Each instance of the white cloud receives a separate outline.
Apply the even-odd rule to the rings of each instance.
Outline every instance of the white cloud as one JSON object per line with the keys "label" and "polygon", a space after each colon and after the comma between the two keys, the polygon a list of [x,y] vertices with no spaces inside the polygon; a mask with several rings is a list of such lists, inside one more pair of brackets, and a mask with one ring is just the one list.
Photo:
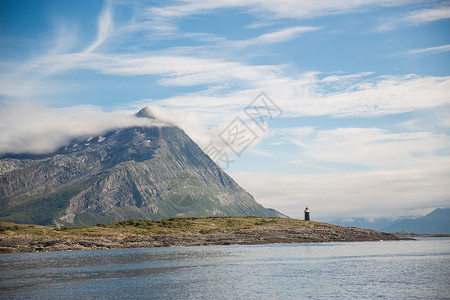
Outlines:
{"label": "white cloud", "polygon": [[[209,85],[204,91],[164,99],[163,105],[168,103],[181,107],[199,107],[216,110],[228,105],[233,109],[247,103],[244,97],[253,97],[261,91],[269,93],[290,116],[330,115],[335,116],[370,116],[400,113],[413,110],[439,106],[448,102],[450,77],[416,76],[414,75],[366,78],[374,73],[368,72],[339,76],[333,75],[319,80],[320,73],[290,74],[287,65],[253,65],[243,62],[238,58],[212,58],[206,55],[195,53],[198,47],[191,51],[192,55],[170,54],[165,54],[161,51],[155,52],[140,52],[133,54],[94,53],[100,46],[117,33],[123,35],[125,26],[114,26],[111,3],[107,1],[99,18],[96,40],[82,52],[74,53],[53,53],[32,59],[19,68],[10,67],[1,74],[0,95],[15,100],[29,100],[28,97],[36,97],[60,93],[77,87],[67,86],[58,81],[57,75],[76,69],[89,70],[110,76],[130,76],[153,75],[159,76],[158,84],[179,87]],[[286,1],[279,5],[268,1],[222,1],[205,3],[187,0],[172,11],[166,7],[154,9],[151,14],[170,17],[230,6],[245,7],[256,7],[261,10],[296,13],[311,15],[350,11],[375,5],[399,5],[403,4],[393,1],[344,1],[337,3],[333,1],[326,1],[319,4],[311,1]],[[216,42],[216,46],[222,44],[252,46],[260,44],[281,42],[294,38],[302,33],[320,29],[317,27],[297,26],[279,30],[241,41],[228,41],[223,39]]]}
{"label": "white cloud", "polygon": [[[406,75],[402,76],[380,76],[365,79],[360,73],[349,77],[341,76],[326,77],[323,81],[319,77],[320,73],[310,73],[302,74],[296,78],[284,76],[273,72],[258,74],[258,69],[254,68],[247,71],[249,81],[231,92],[225,91],[202,92],[187,94],[158,101],[160,105],[181,109],[194,108],[206,109],[214,113],[221,112],[225,114],[242,109],[261,91],[266,92],[285,113],[285,117],[314,116],[353,117],[369,117],[402,113],[417,110],[439,107],[450,103],[448,96],[450,89],[450,77]],[[259,80],[251,81],[253,76]]]}
{"label": "white cloud", "polygon": [[365,117],[394,114],[441,106],[449,103],[448,94],[450,90],[450,77],[443,77],[408,75],[402,76],[381,76],[365,80],[361,78],[358,82],[349,81],[333,82],[333,86],[329,88],[326,84],[321,84],[314,78],[301,82],[289,80],[272,85],[266,83],[268,93],[276,95],[275,99],[280,99],[282,108],[290,114],[296,116],[316,116],[327,115],[337,117]]}
{"label": "white cloud", "polygon": [[327,0],[323,1],[303,0],[304,1],[292,0],[273,1],[267,0],[221,0],[213,1],[191,0],[186,0],[181,4],[149,9],[149,16],[153,17],[168,18],[178,18],[196,14],[203,13],[214,10],[234,7],[247,9],[254,13],[261,14],[266,18],[272,19],[283,18],[287,18],[304,19],[327,15],[350,13],[354,13],[373,6],[398,6],[413,2],[405,0],[401,1],[389,0],[365,0],[339,1]]}
{"label": "white cloud", "polygon": [[[182,56],[172,56],[148,53],[143,55],[108,55],[93,53],[77,53],[40,58],[35,67],[35,72],[68,64],[73,68],[90,69],[101,73],[125,76],[140,75],[161,75],[160,84],[178,86],[191,86],[208,84],[209,88],[202,91],[164,99],[152,99],[138,103],[138,108],[152,104],[172,110],[182,116],[190,115],[192,120],[187,122],[196,126],[184,126],[189,135],[203,147],[217,136],[217,132],[207,130],[216,125],[217,131],[230,122],[234,115],[250,103],[261,91],[265,91],[285,113],[286,117],[312,116],[361,117],[386,115],[439,107],[450,103],[448,96],[450,89],[450,77],[419,76],[415,75],[393,76],[382,76],[374,77],[372,72],[344,75],[324,76],[317,72],[292,75],[284,73],[284,66],[276,65],[259,65],[254,66],[232,61]],[[3,94],[25,96],[29,93],[44,93],[47,88],[52,92],[51,84],[34,84],[30,86],[19,81],[13,82],[5,75],[5,80],[0,85]],[[235,83],[234,89],[221,89]],[[198,122],[191,122],[197,118]]]}
{"label": "white cloud", "polygon": [[320,29],[320,27],[304,26],[297,26],[295,27],[286,28],[278,31],[271,32],[263,34],[257,37],[246,40],[238,41],[229,41],[232,45],[237,46],[251,46],[267,44],[278,43],[284,42],[295,38],[301,34],[316,31]]}
{"label": "white cloud", "polygon": [[277,146],[297,145],[297,152],[291,150],[284,163],[291,164],[289,175],[271,171],[259,172],[235,172],[231,174],[235,180],[253,195],[257,201],[267,207],[272,207],[294,217],[302,217],[304,206],[309,206],[316,220],[343,217],[394,217],[415,214],[419,209],[428,212],[437,207],[450,207],[450,193],[447,186],[450,181],[450,155],[450,140],[447,134],[420,130],[417,119],[413,124],[401,124],[396,130],[406,127],[416,131],[394,132],[378,128],[342,128],[321,130],[311,127],[304,127],[273,129],[271,133],[273,144]]}
{"label": "white cloud", "polygon": [[418,26],[427,23],[431,22],[450,18],[450,7],[448,6],[435,7],[437,8],[416,10],[394,18],[383,20],[383,23],[377,27],[377,30],[382,32],[392,30],[404,26]]}
{"label": "white cloud", "polygon": [[436,8],[419,10],[418,11],[414,11],[408,14],[404,19],[405,22],[409,22],[416,25],[416,24],[420,24],[439,20],[446,19],[450,18],[450,7],[448,6],[443,6],[445,7],[440,7]]}
{"label": "white cloud", "polygon": [[[306,0],[283,0],[279,1],[265,0],[219,0],[215,1],[193,0],[185,0],[158,7],[139,7],[136,10],[137,20],[134,24],[130,26],[131,30],[147,30],[152,29],[151,36],[179,36],[180,34],[176,23],[181,19],[195,15],[212,13],[218,10],[229,9],[235,9],[244,11],[253,15],[258,19],[253,24],[249,24],[246,28],[254,28],[272,26],[281,20],[292,19],[300,20],[311,19],[324,16],[361,13],[374,8],[385,7],[394,7],[417,3],[417,0],[348,0],[342,1],[326,0],[322,1]],[[250,42],[263,42],[254,38]],[[269,32],[266,36],[264,35],[260,37],[271,37]],[[124,5],[131,5],[127,3]]]}
{"label": "white cloud", "polygon": [[450,179],[450,169],[446,166],[450,165],[450,157],[441,157],[424,161],[412,167],[392,170],[363,171],[347,173],[340,172],[317,174],[277,174],[266,172],[236,172],[231,174],[236,181],[254,196],[257,201],[265,206],[274,208],[292,217],[302,218],[304,206],[309,206],[314,220],[322,220],[327,218],[348,217],[394,217],[416,213],[418,208],[428,212],[437,207],[450,207],[450,194],[448,190],[448,183]]}
{"label": "white cloud", "polygon": [[437,152],[443,149],[450,150],[450,140],[447,135],[428,132],[409,132],[393,133],[377,128],[340,128],[328,130],[317,130],[310,127],[300,128],[281,129],[274,135],[286,143],[299,146],[300,160],[295,162],[301,166],[302,161],[312,164],[321,165],[337,164],[341,170],[343,165],[348,165],[374,169],[394,169],[407,167],[435,156]]}
{"label": "white cloud", "polygon": [[335,84],[341,82],[354,81],[368,76],[374,74],[374,72],[364,72],[360,73],[347,75],[331,75],[326,77],[321,80],[321,82],[326,83],[330,83]]}
{"label": "white cloud", "polygon": [[41,96],[56,94],[76,88],[81,89],[79,85],[75,87],[73,83],[72,84],[64,83],[55,76],[78,68],[87,61],[93,62],[88,58],[93,56],[92,53],[108,40],[113,33],[114,25],[112,9],[112,5],[110,1],[106,1],[97,23],[97,36],[94,42],[89,45],[82,52],[70,53],[70,51],[74,46],[78,36],[76,28],[60,24],[55,25],[55,30],[57,34],[55,39],[49,42],[52,47],[44,54],[40,56],[34,57],[20,64],[3,63],[4,67],[0,73],[0,97],[5,97],[9,100],[30,101],[30,99],[35,99]]}
{"label": "white cloud", "polygon": [[58,68],[62,65],[69,66],[73,69],[84,69],[97,71],[104,74],[111,75],[127,76],[150,75],[161,75],[160,84],[164,85],[185,86],[191,86],[203,84],[211,84],[236,80],[252,81],[265,80],[272,77],[281,70],[282,66],[262,65],[248,65],[238,62],[217,59],[193,57],[185,56],[163,55],[156,53],[142,53],[138,55],[133,55],[82,53],[74,53],[70,54],[54,55],[40,58],[34,63],[38,71],[45,72]]}
{"label": "white cloud", "polygon": [[65,53],[71,51],[76,44],[78,37],[78,30],[75,25],[59,24],[55,24],[54,26],[55,30],[55,36],[52,41],[52,49],[48,52],[51,54],[56,54]]}
{"label": "white cloud", "polygon": [[120,128],[135,126],[164,126],[164,123],[144,118],[138,118],[133,115],[120,112],[107,113],[91,106],[83,106],[67,108],[52,108],[40,107],[33,105],[10,105],[12,106],[2,107],[0,111],[0,153],[35,153],[39,154],[52,152],[65,145],[69,144],[72,139],[77,138],[87,138],[100,135],[110,130]]}
{"label": "white cloud", "polygon": [[446,45],[439,46],[417,49],[413,49],[406,52],[403,54],[411,55],[415,55],[422,54],[427,55],[432,54],[436,54],[450,51],[450,44]]}
{"label": "white cloud", "polygon": [[[156,120],[135,117],[133,112],[127,111],[103,112],[100,108],[92,106],[83,106],[60,108],[51,108],[27,104],[3,106],[0,110],[0,154],[9,153],[32,153],[37,154],[50,153],[68,144],[74,139],[82,139],[100,135],[115,129],[136,126],[170,126],[174,125],[183,129],[204,151],[211,142],[216,146],[231,152],[219,136],[231,120],[224,118],[214,127],[209,126],[211,119],[218,119],[208,114],[204,114],[194,111],[188,112],[184,111],[178,112],[169,110],[153,105],[149,107]],[[250,124],[251,129],[258,132],[258,139],[251,146],[257,143],[264,135],[256,124]]]}
{"label": "white cloud", "polygon": [[[197,110],[187,111],[177,111],[169,110],[165,108],[152,105],[151,110],[154,115],[158,120],[175,125],[184,130],[187,135],[195,142],[196,142],[203,151],[207,152],[208,147],[210,147],[212,143],[215,148],[228,154],[232,154],[232,150],[227,143],[221,136],[226,138],[227,134],[224,130],[232,122],[235,116],[245,120],[245,116],[243,112],[240,113],[230,114],[230,116],[219,116],[211,114],[211,112],[203,113]],[[256,145],[266,136],[267,131],[260,128],[258,124],[252,123],[245,123],[250,128],[251,132],[256,134],[256,139],[248,146],[250,149],[247,151],[253,151],[259,155],[266,155],[268,154],[251,148]],[[247,138],[251,138],[255,137],[248,132],[241,136]],[[219,163],[220,163],[220,157],[211,157]]]}
{"label": "white cloud", "polygon": [[12,72],[8,74],[7,72],[1,73],[0,71],[0,97],[4,97],[9,100],[22,101],[33,100],[34,103],[38,104],[42,96],[46,98],[53,95],[68,92],[73,92],[82,89],[83,87],[76,83],[68,83],[68,82],[53,78],[45,80],[41,78],[36,78],[29,74],[26,74],[18,76]]}
{"label": "white cloud", "polygon": [[99,17],[98,22],[97,38],[91,45],[83,51],[87,53],[92,52],[105,42],[111,35],[113,31],[114,25],[111,1],[105,1],[105,5]]}
{"label": "white cloud", "polygon": [[[182,129],[206,152],[211,144],[229,158],[229,162],[234,161],[231,149],[220,136],[228,123],[224,122],[213,128],[208,128],[205,116],[196,112],[175,112],[156,106],[149,107],[151,113],[156,119],[139,118],[129,111],[103,112],[98,107],[84,106],[61,108],[51,108],[27,104],[28,105],[15,105],[3,106],[0,112],[0,155],[12,153],[19,154],[41,154],[52,153],[60,148],[68,145],[74,140],[86,140],[90,138],[100,136],[112,130],[136,126],[176,126]],[[253,132],[258,132],[257,138],[248,148],[254,147],[266,134],[255,124],[248,124]],[[223,156],[211,156],[219,164],[227,167],[228,165]],[[258,155],[268,155],[256,150]],[[212,155],[211,147],[207,154]]]}
{"label": "white cloud", "polygon": [[217,130],[208,130],[208,120],[211,121],[207,114],[202,114],[196,111],[183,111],[185,112],[170,111],[161,107],[155,106],[151,106],[151,110],[155,117],[159,120],[176,125],[178,127],[184,130],[188,136],[192,139],[204,150],[210,142],[215,141],[217,144],[218,137]]}

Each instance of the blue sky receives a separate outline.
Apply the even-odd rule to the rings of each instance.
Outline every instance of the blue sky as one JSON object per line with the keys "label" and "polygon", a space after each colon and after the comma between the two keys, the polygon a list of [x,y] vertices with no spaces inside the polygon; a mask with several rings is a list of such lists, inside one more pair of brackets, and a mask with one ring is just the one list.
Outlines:
{"label": "blue sky", "polygon": [[[447,187],[450,182],[450,3],[446,1],[373,1],[229,0],[207,1],[3,1],[0,6],[0,152],[46,152],[62,145],[73,137],[88,137],[109,129],[137,123],[130,114],[149,105],[160,119],[179,125],[212,157],[212,145],[233,161],[228,164],[217,158],[218,163],[263,205],[275,208],[293,217],[301,217],[304,206],[309,205],[313,215],[320,219],[330,219],[338,216],[373,217],[428,213],[436,207],[450,207],[450,194]],[[238,154],[232,151],[227,135],[235,118],[247,125],[255,140]],[[261,127],[243,111],[250,104],[261,105],[261,91],[279,111],[270,118],[267,114]]]}

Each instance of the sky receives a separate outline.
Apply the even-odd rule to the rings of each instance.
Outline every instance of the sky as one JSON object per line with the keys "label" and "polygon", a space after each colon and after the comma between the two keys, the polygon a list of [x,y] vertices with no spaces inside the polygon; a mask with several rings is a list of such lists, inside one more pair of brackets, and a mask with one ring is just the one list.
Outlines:
{"label": "sky", "polygon": [[322,0],[254,0],[112,1],[2,0],[0,4],[0,153],[44,153],[53,151],[76,137],[90,137],[111,129],[142,124],[133,114],[148,105],[158,119],[178,125],[213,159],[260,203],[294,217],[302,218],[304,206],[310,207],[312,219],[323,220],[357,217],[371,218],[426,214],[438,207],[450,207],[450,1],[418,0]]}

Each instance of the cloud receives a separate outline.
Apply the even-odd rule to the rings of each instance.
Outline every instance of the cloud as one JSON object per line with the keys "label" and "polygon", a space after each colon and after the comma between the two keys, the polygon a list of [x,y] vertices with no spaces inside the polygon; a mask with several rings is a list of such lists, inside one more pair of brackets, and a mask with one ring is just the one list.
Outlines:
{"label": "cloud", "polygon": [[45,54],[33,57],[27,61],[26,60],[20,64],[6,63],[2,63],[5,67],[0,73],[0,97],[4,97],[10,100],[30,101],[30,99],[35,99],[41,96],[50,95],[81,88],[80,85],[69,84],[58,78],[53,78],[57,75],[79,68],[84,62],[89,61],[89,55],[100,47],[113,33],[114,25],[111,1],[105,1],[105,4],[97,22],[97,36],[94,42],[87,46],[83,51],[73,53],[69,51],[76,45],[77,36],[77,32],[76,28],[62,24],[55,24],[56,38],[48,43],[52,46]]}
{"label": "cloud", "polygon": [[95,50],[107,40],[111,35],[113,31],[114,25],[111,1],[105,1],[104,7],[99,17],[98,22],[97,37],[95,41],[83,51],[86,53],[92,52]]}
{"label": "cloud", "polygon": [[[450,90],[450,77],[420,76],[411,74],[398,76],[379,76],[375,78],[360,79],[356,81],[349,81],[346,77],[344,81],[333,82],[332,86],[328,86],[327,82],[321,83],[314,76],[302,84],[289,80],[285,80],[283,85],[274,86],[268,85],[268,93],[277,95],[277,99],[288,98],[292,100],[281,104],[290,115],[297,116],[317,116],[350,117],[369,117],[401,113],[441,106],[449,103],[448,94]],[[285,87],[281,91],[281,86]]]}
{"label": "cloud", "polygon": [[8,74],[7,72],[0,73],[0,100],[2,96],[10,101],[14,99],[14,102],[32,100],[36,104],[40,102],[40,97],[47,97],[58,94],[78,91],[85,88],[76,83],[64,81],[57,78],[48,78],[44,81],[43,78],[35,77],[31,74],[26,74],[18,76],[12,72]]}
{"label": "cloud", "polygon": [[149,75],[161,75],[160,84],[171,86],[189,86],[220,83],[239,80],[252,81],[265,80],[272,77],[279,72],[282,66],[266,65],[247,65],[243,63],[218,59],[171,55],[162,55],[158,53],[143,53],[136,55],[106,54],[87,53],[73,53],[69,54],[53,55],[39,58],[38,60],[31,62],[34,66],[34,72],[53,73],[70,69],[80,69],[91,70],[108,75],[130,76]]}
{"label": "cloud", "polygon": [[211,141],[216,141],[218,137],[214,130],[208,130],[208,120],[207,116],[202,114],[195,111],[185,112],[179,112],[166,109],[158,106],[152,105],[150,108],[153,114],[157,119],[167,123],[173,124],[180,128],[184,130],[188,136],[192,139],[204,150]]}
{"label": "cloud", "polygon": [[339,169],[343,169],[343,165],[386,170],[411,166],[423,160],[436,156],[436,153],[444,149],[450,150],[450,141],[447,135],[421,131],[393,133],[379,128],[340,128],[328,130],[319,130],[309,127],[301,128],[278,129],[274,134],[279,140],[291,145],[298,145],[300,154],[297,163],[301,169],[303,161],[309,164],[328,166],[339,165]]}
{"label": "cloud", "polygon": [[[248,78],[246,82],[240,80],[240,85],[232,91],[216,89],[202,91],[159,100],[153,99],[156,104],[174,109],[187,110],[197,109],[226,115],[243,109],[257,95],[263,90],[285,113],[285,117],[320,116],[343,117],[371,117],[396,114],[425,109],[439,107],[450,103],[448,96],[450,89],[450,77],[407,75],[373,77],[371,72],[340,76],[328,76],[322,79],[319,72],[301,74],[297,76],[287,76],[282,71],[281,67],[277,70],[276,66],[265,66],[268,68],[246,68],[240,65],[242,73],[240,78]],[[225,73],[217,76],[232,76]],[[177,77],[172,79],[177,83]]]}
{"label": "cloud", "polygon": [[450,179],[450,171],[447,167],[450,163],[450,157],[441,157],[424,161],[414,166],[392,170],[384,170],[349,172],[339,172],[315,174],[281,174],[266,172],[234,172],[230,175],[243,187],[253,195],[258,202],[265,206],[274,208],[292,217],[302,217],[304,207],[309,205],[313,220],[323,220],[328,218],[347,217],[395,217],[417,213],[417,209],[424,211],[430,211],[437,207],[450,207],[450,194],[448,190],[448,183]]}
{"label": "cloud", "polygon": [[431,22],[450,18],[450,7],[448,6],[435,7],[437,8],[416,10],[405,14],[402,16],[397,16],[394,18],[384,20],[382,24],[377,27],[377,31],[383,32],[395,29],[399,27],[408,26],[417,26],[425,24]]}
{"label": "cloud", "polygon": [[250,50],[244,48],[254,47],[251,51],[253,56],[261,50],[257,47],[264,45],[268,45],[286,42],[295,39],[301,35],[310,32],[318,31],[322,27],[306,26],[294,26],[265,33],[251,38],[239,40],[229,40],[220,36],[209,34],[201,34],[197,33],[193,34],[188,34],[184,33],[182,37],[191,37],[209,44],[208,46],[196,47],[186,47],[182,48],[182,52],[190,51],[190,52],[198,54],[198,50],[201,49],[205,53],[213,53],[213,56],[222,56],[233,57],[233,53],[244,50],[248,51]]}
{"label": "cloud", "polygon": [[33,105],[11,105],[0,109],[0,153],[31,153],[40,154],[53,152],[59,148],[68,144],[75,138],[87,138],[103,134],[113,129],[135,126],[164,126],[166,123],[143,118],[138,118],[133,115],[122,112],[103,112],[98,108],[90,106],[83,106],[67,108],[53,108],[41,107]]}
{"label": "cloud", "polygon": [[446,52],[450,51],[450,44],[446,45],[424,48],[417,49],[413,49],[403,53],[403,54],[410,55],[422,55],[420,54],[426,55],[437,54]]}
{"label": "cloud", "polygon": [[347,75],[333,75],[327,76],[319,81],[329,84],[327,83],[330,83],[335,84],[341,82],[343,82],[354,81],[368,76],[374,74],[374,72],[364,72],[360,73]]}
{"label": "cloud", "polygon": [[178,5],[171,5],[163,7],[156,7],[148,10],[149,16],[167,19],[174,19],[207,12],[218,9],[233,8],[231,7],[246,9],[253,13],[259,14],[266,18],[273,19],[282,18],[307,19],[320,16],[359,12],[364,9],[375,6],[398,6],[413,2],[409,1],[381,0],[382,1],[372,0],[338,1],[328,0],[319,2],[311,0],[300,1],[296,0],[285,0],[276,2],[268,0],[220,0],[207,2],[200,0],[188,0]]}
{"label": "cloud", "polygon": [[[219,164],[224,164],[221,156],[214,157],[212,149],[214,148],[227,155],[231,158],[233,151],[227,142],[226,138],[228,133],[227,128],[236,117],[245,120],[245,116],[244,112],[232,114],[227,117],[218,117],[209,113],[202,114],[196,110],[179,112],[152,105],[151,110],[155,117],[159,120],[166,123],[172,124],[184,130],[187,135],[204,151],[214,160]],[[246,148],[255,153],[262,154],[262,152],[251,148],[258,144],[267,135],[267,130],[261,128],[258,124],[250,122],[245,122],[250,130],[240,135],[241,138],[248,139],[255,138],[251,144]],[[239,127],[241,132],[243,127]],[[215,124],[214,127],[210,125]]]}
{"label": "cloud", "polygon": [[450,18],[450,7],[448,6],[444,6],[442,7],[435,8],[429,9],[425,9],[411,12],[405,17],[404,17],[403,21],[411,23],[415,25]]}
{"label": "cloud", "polygon": [[[277,101],[293,116],[318,115],[349,116],[349,115],[368,116],[397,113],[431,107],[435,107],[448,102],[444,96],[448,91],[448,77],[414,76],[415,75],[370,78],[371,72],[338,76],[334,75],[321,79],[318,72],[301,74],[290,72],[287,65],[256,65],[247,63],[232,54],[227,58],[217,58],[199,51],[204,47],[192,47],[189,55],[180,53],[183,49],[165,49],[168,51],[148,51],[131,54],[99,52],[100,46],[110,40],[124,35],[130,30],[138,30],[137,27],[114,23],[112,3],[106,2],[98,19],[96,40],[83,51],[72,53],[51,53],[36,58],[32,58],[20,67],[10,66],[0,74],[0,96],[14,100],[29,101],[29,99],[62,93],[76,89],[86,89],[86,86],[73,86],[57,75],[76,70],[87,70],[110,76],[132,76],[155,75],[159,77],[158,84],[165,86],[188,87],[208,85],[200,92],[169,98],[162,101],[184,107],[195,104],[213,109],[227,105],[235,109],[242,96],[253,97],[263,90],[269,94],[276,95]],[[262,10],[285,12],[300,11],[307,15],[347,12],[378,5],[384,6],[405,4],[393,1],[344,1],[337,3],[333,1],[326,1],[319,4],[307,1],[301,2],[287,0],[281,5],[275,5],[269,1],[221,1],[208,3],[193,1],[186,1],[176,7],[173,11],[166,7],[153,8],[149,10],[142,9],[140,17],[147,15],[173,18],[187,14],[228,7],[245,7],[254,11]],[[320,27],[296,26],[270,32],[245,40],[238,41],[218,40],[214,43],[215,50],[225,45],[257,46],[262,44],[283,42],[294,38],[303,33],[318,30]],[[115,1],[113,5],[121,5]]]}
{"label": "cloud", "polygon": [[268,44],[285,42],[295,38],[301,34],[316,31],[320,29],[320,27],[304,26],[297,26],[283,29],[276,31],[263,34],[257,37],[245,40],[237,41],[229,41],[230,44],[234,46],[252,46]]}
{"label": "cloud", "polygon": [[[81,106],[62,108],[51,108],[26,104],[3,106],[0,112],[0,155],[10,153],[20,154],[24,153],[41,154],[50,153],[69,144],[75,139],[86,139],[98,136],[115,129],[137,126],[176,126],[183,129],[205,152],[211,144],[225,153],[231,154],[232,151],[220,136],[230,120],[223,119],[223,123],[211,128],[207,122],[208,118],[197,112],[180,112],[172,111],[153,105],[149,109],[156,120],[135,117],[134,112],[127,111],[103,112],[100,108],[92,106]],[[248,124],[252,131],[258,133],[257,138],[249,147],[254,146],[264,137],[264,133],[257,124]],[[219,157],[211,157],[219,163],[225,162]]]}
{"label": "cloud", "polygon": [[[262,149],[270,153],[274,147],[292,147],[284,162],[279,154],[275,160],[278,165],[291,165],[284,174],[274,171],[252,172],[232,172],[231,176],[265,206],[274,208],[293,217],[301,217],[305,205],[310,207],[316,220],[327,220],[339,217],[394,217],[415,214],[419,211],[430,211],[437,207],[450,207],[450,193],[447,186],[450,179],[450,169],[446,166],[450,165],[450,140],[447,134],[425,131],[421,119],[396,126],[390,126],[391,130],[380,128],[358,128],[352,127],[321,130],[311,127],[303,127],[271,129],[271,144]],[[441,118],[435,120],[427,114],[430,129],[435,129],[433,122],[442,122]],[[442,116],[444,120],[449,111]],[[291,146],[296,145],[296,149]]]}
{"label": "cloud", "polygon": [[[153,37],[158,36],[163,37],[180,35],[177,24],[181,19],[196,15],[212,13],[218,10],[235,9],[249,13],[258,18],[253,24],[249,24],[246,28],[254,28],[271,26],[278,23],[281,20],[293,19],[298,20],[304,20],[331,15],[352,14],[364,12],[373,8],[401,6],[417,2],[417,0],[351,0],[339,1],[327,0],[323,1],[303,0],[284,0],[275,2],[270,0],[220,0],[214,1],[192,0],[184,0],[175,3],[171,2],[167,6],[140,7],[136,9],[137,21],[130,27],[134,30],[147,30],[151,28]],[[252,42],[262,42],[253,39]]]}
{"label": "cloud", "polygon": [[71,25],[56,23],[56,21],[54,25],[55,31],[55,36],[52,41],[52,49],[48,52],[51,54],[56,54],[65,53],[71,51],[76,44],[78,37],[78,31],[77,27],[72,24]]}

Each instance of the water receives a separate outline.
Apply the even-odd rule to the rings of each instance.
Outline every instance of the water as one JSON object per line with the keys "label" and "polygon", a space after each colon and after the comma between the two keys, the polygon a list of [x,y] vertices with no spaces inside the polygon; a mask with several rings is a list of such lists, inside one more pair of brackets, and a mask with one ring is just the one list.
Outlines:
{"label": "water", "polygon": [[383,298],[398,299],[450,299],[450,238],[432,238],[413,241],[397,241],[350,243],[333,243],[239,246],[218,246],[174,248],[132,249],[6,254],[0,255],[0,298],[61,299],[140,299],[144,298],[187,299],[195,298],[212,299],[326,299],[335,298],[350,299],[354,298],[363,299]]}

